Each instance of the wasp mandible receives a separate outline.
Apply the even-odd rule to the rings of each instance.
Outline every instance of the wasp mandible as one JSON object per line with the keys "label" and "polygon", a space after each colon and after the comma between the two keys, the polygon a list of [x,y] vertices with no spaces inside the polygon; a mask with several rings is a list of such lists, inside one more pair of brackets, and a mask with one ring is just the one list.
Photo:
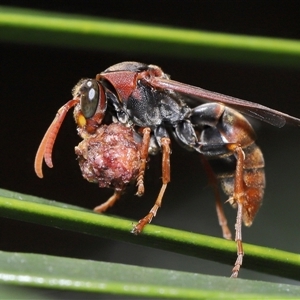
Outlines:
{"label": "wasp mandible", "polygon": [[[172,80],[160,67],[136,62],[123,62],[112,66],[92,79],[81,79],[73,90],[73,98],[59,109],[55,118],[45,134],[37,152],[35,160],[35,170],[37,175],[42,178],[42,163],[44,159],[49,168],[53,166],[51,156],[54,143],[61,125],[69,109],[74,107],[74,117],[77,124],[77,130],[84,142],[75,148],[82,162],[81,166],[84,177],[90,181],[99,183],[105,181],[107,186],[114,187],[115,193],[104,203],[94,209],[98,212],[103,212],[119,198],[129,182],[137,181],[137,196],[144,194],[144,176],[149,155],[162,153],[162,186],[154,205],[146,216],[135,225],[132,232],[136,234],[140,233],[146,224],[150,223],[161,205],[163,196],[170,179],[171,136],[185,149],[198,152],[204,160],[210,174],[214,174],[220,180],[223,190],[229,197],[228,202],[237,209],[235,232],[235,239],[237,246],[237,258],[230,277],[237,277],[243,260],[244,253],[242,243],[242,223],[250,227],[261,204],[265,187],[264,159],[262,152],[255,143],[256,138],[253,128],[243,114],[253,117],[281,128],[287,123],[300,126],[300,119],[255,103],[224,95]],[[103,174],[100,162],[107,153],[99,155],[104,145],[110,149],[124,146],[127,142],[132,146],[131,155],[118,156],[114,164],[104,164],[104,169],[112,168],[116,172],[109,176]],[[218,218],[225,238],[231,239],[231,235],[220,200],[216,198],[216,207]],[[121,176],[124,171],[130,172],[126,180]],[[114,143],[110,136],[117,137]],[[119,169],[119,165],[124,165],[124,169]],[[127,128],[124,133],[122,127]]]}

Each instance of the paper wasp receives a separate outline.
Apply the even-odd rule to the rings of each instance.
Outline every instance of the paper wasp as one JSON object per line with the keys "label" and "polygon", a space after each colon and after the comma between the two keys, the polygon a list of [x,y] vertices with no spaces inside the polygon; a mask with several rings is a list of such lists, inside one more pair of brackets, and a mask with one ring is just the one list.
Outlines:
{"label": "paper wasp", "polygon": [[[101,142],[92,144],[90,140],[97,141],[105,119],[110,115],[110,124],[115,123],[130,128],[131,132],[127,133],[126,137],[118,139],[120,144],[136,139],[134,152],[137,156],[132,160],[138,162],[138,169],[129,169],[130,175],[128,181],[117,180],[122,186],[117,186],[111,181],[106,185],[115,188],[114,195],[103,204],[94,209],[98,212],[103,212],[119,198],[128,183],[135,179],[137,183],[137,196],[144,194],[144,177],[148,156],[162,151],[162,186],[154,205],[149,212],[133,229],[133,233],[137,234],[141,232],[146,224],[150,223],[161,205],[163,196],[170,179],[170,135],[182,146],[189,151],[196,151],[209,162],[208,166],[220,181],[224,191],[229,197],[228,202],[237,209],[235,232],[235,240],[237,244],[237,258],[231,275],[236,278],[242,263],[244,253],[242,245],[242,221],[247,226],[251,225],[262,201],[265,185],[264,163],[263,154],[255,143],[255,134],[253,128],[243,114],[253,117],[281,128],[287,123],[300,126],[300,119],[255,103],[209,91],[172,80],[160,67],[136,62],[123,62],[112,66],[92,79],[81,79],[73,90],[73,98],[59,109],[56,116],[42,140],[35,159],[35,171],[39,177],[43,177],[42,170],[43,158],[49,167],[53,167],[51,155],[56,136],[68,110],[74,106],[74,117],[78,127],[78,133],[86,143],[79,155],[88,157],[87,149],[92,149],[93,157],[86,170],[100,173],[96,177],[92,174],[89,181],[99,182],[102,176],[94,162],[97,152],[101,147]],[[222,227],[224,237],[230,240],[231,236],[220,200],[216,199],[216,206],[219,222]],[[120,127],[115,127],[118,136],[122,136]]]}

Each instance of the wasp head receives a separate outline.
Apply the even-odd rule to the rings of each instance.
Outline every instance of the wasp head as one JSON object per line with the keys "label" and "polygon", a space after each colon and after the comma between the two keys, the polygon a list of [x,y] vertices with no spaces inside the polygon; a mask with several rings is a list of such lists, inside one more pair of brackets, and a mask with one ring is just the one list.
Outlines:
{"label": "wasp head", "polygon": [[77,84],[72,90],[73,96],[78,102],[74,110],[74,114],[75,122],[77,123],[80,135],[93,134],[100,125],[104,117],[106,110],[107,106],[107,102],[105,93],[103,88],[100,82],[94,79],[81,79]]}

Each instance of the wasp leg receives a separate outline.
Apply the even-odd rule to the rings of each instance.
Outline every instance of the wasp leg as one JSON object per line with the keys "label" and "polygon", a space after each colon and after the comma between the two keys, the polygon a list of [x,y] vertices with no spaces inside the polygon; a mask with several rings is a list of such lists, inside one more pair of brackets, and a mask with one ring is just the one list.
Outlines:
{"label": "wasp leg", "polygon": [[235,239],[237,247],[237,258],[233,267],[232,272],[231,278],[237,278],[238,276],[239,271],[241,267],[243,260],[244,253],[243,249],[242,240],[242,233],[241,229],[242,223],[242,215],[243,205],[240,203],[238,203],[237,211],[237,215],[235,227]]}
{"label": "wasp leg", "polygon": [[139,169],[139,173],[137,179],[137,191],[136,195],[141,196],[143,195],[145,190],[144,185],[144,176],[147,163],[148,153],[150,141],[150,135],[151,131],[149,127],[143,129],[143,136],[141,152],[141,164]]}
{"label": "wasp leg", "polygon": [[[230,198],[226,201],[235,207],[237,207],[237,215],[235,227],[235,239],[237,247],[237,258],[233,268],[231,277],[236,278],[241,267],[243,260],[244,253],[243,249],[242,240],[242,222],[244,210],[244,207],[246,203],[245,187],[244,180],[244,170],[245,154],[240,144],[236,143],[226,143],[222,144],[204,144],[200,145],[199,152],[206,155],[207,157],[215,155],[215,156],[222,155],[230,154],[231,153],[235,155],[236,161],[234,177],[234,182],[233,191],[230,191]],[[223,190],[227,193],[228,191]]]}
{"label": "wasp leg", "polygon": [[115,190],[114,194],[105,202],[102,204],[94,208],[94,211],[98,213],[101,213],[105,211],[110,207],[113,206],[116,201],[120,198],[122,194],[122,190]]}
{"label": "wasp leg", "polygon": [[237,278],[238,274],[243,261],[244,252],[242,242],[242,224],[243,210],[245,199],[244,183],[243,179],[244,167],[245,154],[240,145],[236,144],[228,144],[228,148],[233,151],[236,155],[237,160],[234,184],[234,191],[232,199],[228,200],[237,204],[237,214],[235,228],[235,239],[237,247],[237,258],[233,268],[231,278]]}
{"label": "wasp leg", "polygon": [[170,139],[166,137],[161,138],[162,156],[162,181],[163,183],[161,189],[153,207],[151,208],[150,212],[136,224],[132,230],[132,233],[137,234],[139,234],[147,224],[149,224],[156,215],[158,210],[161,206],[163,196],[166,189],[167,185],[170,181],[170,156],[171,152],[170,145]]}
{"label": "wasp leg", "polygon": [[202,164],[203,164],[206,173],[208,177],[209,185],[213,188],[215,199],[216,210],[219,224],[220,225],[222,230],[222,234],[224,238],[230,240],[232,239],[232,235],[230,230],[227,224],[227,220],[224,212],[218,187],[218,181],[216,176],[213,170],[208,161],[204,155],[200,154]]}

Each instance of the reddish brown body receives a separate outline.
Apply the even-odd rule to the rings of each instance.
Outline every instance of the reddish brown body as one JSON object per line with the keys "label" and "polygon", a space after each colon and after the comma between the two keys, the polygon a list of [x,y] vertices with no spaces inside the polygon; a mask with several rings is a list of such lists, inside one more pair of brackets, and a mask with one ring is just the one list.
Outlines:
{"label": "reddish brown body", "polygon": [[[136,234],[140,233],[146,224],[150,223],[161,205],[163,196],[170,179],[171,134],[181,146],[190,151],[196,151],[200,154],[215,192],[217,215],[225,238],[231,239],[231,235],[216,186],[216,177],[220,179],[224,191],[229,197],[228,202],[238,209],[235,228],[235,239],[237,246],[237,258],[232,273],[232,277],[237,277],[243,260],[242,233],[242,220],[246,226],[250,226],[261,204],[265,186],[264,161],[262,153],[255,143],[255,134],[249,122],[238,111],[281,128],[286,122],[300,127],[300,119],[255,103],[209,91],[172,80],[158,66],[132,62],[125,62],[112,66],[96,76],[96,79],[81,79],[73,90],[73,99],[60,108],[55,118],[46,133],[37,152],[35,162],[35,170],[38,176],[42,178],[42,164],[43,158],[48,166],[52,167],[51,153],[56,136],[68,110],[73,107],[79,135],[84,139],[76,148],[80,166],[84,177],[91,182],[96,182],[102,187],[112,187],[115,191],[112,197],[94,209],[98,212],[103,212],[119,198],[128,183],[137,181],[137,196],[144,194],[144,175],[149,154],[162,153],[162,186],[154,205],[147,215],[139,221],[132,231]],[[135,139],[136,134],[140,139]]]}

